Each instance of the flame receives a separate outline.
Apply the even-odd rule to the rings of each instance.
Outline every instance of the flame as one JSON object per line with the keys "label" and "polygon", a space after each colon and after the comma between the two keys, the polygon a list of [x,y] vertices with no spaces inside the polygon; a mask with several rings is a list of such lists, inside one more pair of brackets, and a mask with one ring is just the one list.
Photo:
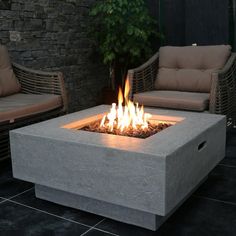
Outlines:
{"label": "flame", "polygon": [[[148,128],[148,121],[151,117],[151,114],[147,113],[144,112],[144,107],[139,105],[138,103],[134,104],[128,97],[129,96],[130,88],[129,80],[126,80],[125,85],[124,96],[121,88],[119,88],[118,99],[118,105],[115,104],[117,103],[112,103],[112,108],[111,106],[110,111],[107,115],[103,116],[102,120],[100,124],[100,127],[104,127],[111,131],[115,129],[120,130],[118,131],[122,132],[126,129],[143,129],[143,130]],[[122,106],[123,102],[125,102],[125,106],[124,107]]]}
{"label": "flame", "polygon": [[129,81],[127,78],[125,84],[124,96],[126,104],[129,102],[128,96],[130,91],[130,86]]}

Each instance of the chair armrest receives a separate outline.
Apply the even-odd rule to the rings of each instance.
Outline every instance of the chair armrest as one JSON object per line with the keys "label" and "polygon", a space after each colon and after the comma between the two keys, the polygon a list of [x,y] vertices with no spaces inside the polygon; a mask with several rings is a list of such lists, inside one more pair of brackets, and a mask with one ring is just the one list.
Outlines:
{"label": "chair armrest", "polygon": [[210,113],[221,114],[226,115],[227,117],[228,122],[231,121],[235,123],[236,121],[236,66],[236,53],[232,53],[231,57],[230,57],[225,65],[222,69],[212,73],[212,84],[210,94],[210,102],[209,109]]}
{"label": "chair armrest", "polygon": [[50,94],[61,95],[63,103],[63,110],[65,113],[68,109],[68,104],[66,91],[64,81],[63,74],[60,72],[49,72],[37,70],[33,70],[23,66],[16,63],[12,63],[12,66],[15,74],[21,85],[21,90],[23,93],[32,94]]}
{"label": "chair armrest", "polygon": [[159,56],[158,51],[156,54],[152,56],[149,60],[140,66],[136,68],[128,70],[127,77],[130,83],[130,87],[131,87],[129,96],[131,100],[132,98],[134,93],[138,93],[146,91],[152,90],[154,86],[154,81],[155,81],[158,69],[158,62]]}
{"label": "chair armrest", "polygon": [[236,67],[236,63],[235,65],[236,61],[235,62],[236,58],[236,53],[232,53],[225,65],[222,69],[218,71],[219,75],[225,75],[230,73],[231,75],[234,70],[235,72]]}

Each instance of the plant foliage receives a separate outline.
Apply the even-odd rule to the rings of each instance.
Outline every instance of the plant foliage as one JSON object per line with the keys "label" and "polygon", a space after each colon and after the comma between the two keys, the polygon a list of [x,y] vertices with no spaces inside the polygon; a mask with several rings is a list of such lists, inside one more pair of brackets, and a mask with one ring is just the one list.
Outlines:
{"label": "plant foliage", "polygon": [[120,64],[124,71],[128,66],[139,63],[151,54],[151,46],[150,39],[154,36],[161,36],[157,32],[157,23],[149,14],[148,9],[144,0],[100,0],[92,7],[90,14],[93,18],[92,29],[92,33],[99,50],[103,57],[104,64],[108,64],[113,68]]}

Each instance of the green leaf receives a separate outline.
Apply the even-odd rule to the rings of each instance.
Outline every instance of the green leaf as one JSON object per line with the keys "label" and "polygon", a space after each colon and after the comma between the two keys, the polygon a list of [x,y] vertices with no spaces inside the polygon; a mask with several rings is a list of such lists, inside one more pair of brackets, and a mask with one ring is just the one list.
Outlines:
{"label": "green leaf", "polygon": [[89,31],[91,36],[103,58],[103,62],[107,64],[116,61],[129,66],[130,63],[138,64],[146,59],[152,51],[151,44],[151,40],[165,37],[161,33],[157,31],[157,21],[151,17],[145,0],[98,0],[90,10],[91,22]]}
{"label": "green leaf", "polygon": [[133,29],[129,24],[127,28],[127,33],[128,35],[132,35],[133,33]]}

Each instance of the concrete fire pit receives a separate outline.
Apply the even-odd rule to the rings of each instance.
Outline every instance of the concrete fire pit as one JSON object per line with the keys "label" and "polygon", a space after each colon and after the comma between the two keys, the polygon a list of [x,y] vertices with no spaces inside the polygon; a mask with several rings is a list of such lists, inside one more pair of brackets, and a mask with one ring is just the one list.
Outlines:
{"label": "concrete fire pit", "polygon": [[110,108],[104,105],[82,111],[12,131],[10,135],[13,170],[14,177],[35,183],[36,196],[50,201],[108,217],[120,221],[136,225],[153,230],[157,229],[196,188],[207,176],[214,167],[225,155],[225,138],[226,120],[224,116],[204,114],[200,113],[172,111],[152,109],[144,109],[155,116],[153,118],[175,123],[174,125],[148,138],[143,139],[84,131],[73,129],[99,118]]}

